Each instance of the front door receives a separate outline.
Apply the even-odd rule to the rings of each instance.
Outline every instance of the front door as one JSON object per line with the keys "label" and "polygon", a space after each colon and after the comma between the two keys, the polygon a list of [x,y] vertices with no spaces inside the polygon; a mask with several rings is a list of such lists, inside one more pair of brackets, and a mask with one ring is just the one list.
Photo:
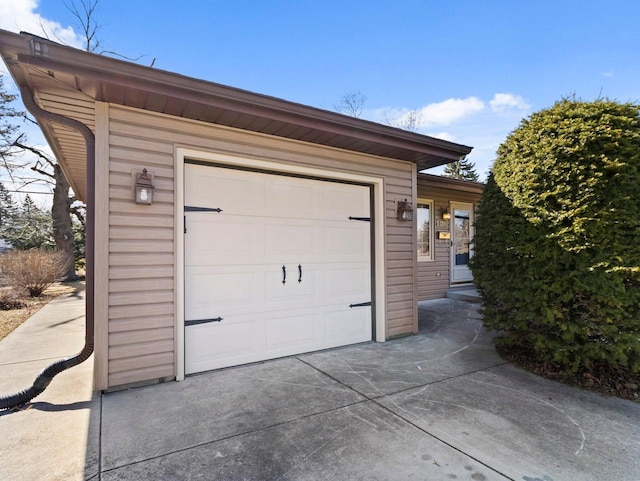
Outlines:
{"label": "front door", "polygon": [[185,164],[185,366],[187,374],[372,340],[370,187],[366,186],[193,164]]}
{"label": "front door", "polygon": [[465,203],[451,203],[451,210],[452,214],[451,221],[452,244],[451,251],[451,283],[456,283],[471,282],[473,279],[469,265],[469,261],[473,254],[472,246],[473,236],[473,205]]}

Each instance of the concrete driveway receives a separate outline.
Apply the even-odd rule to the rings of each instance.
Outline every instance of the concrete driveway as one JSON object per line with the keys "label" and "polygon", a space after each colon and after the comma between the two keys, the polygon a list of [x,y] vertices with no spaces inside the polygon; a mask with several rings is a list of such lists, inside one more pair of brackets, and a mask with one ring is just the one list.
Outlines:
{"label": "concrete driveway", "polygon": [[[490,335],[482,330],[475,304],[444,299],[420,304],[421,334],[381,344],[371,343],[192,376],[179,383],[173,382],[102,395],[93,394],[85,388],[90,369],[79,367],[58,376],[47,391],[37,398],[30,409],[0,416],[0,434],[5,444],[0,452],[0,479],[201,480],[516,480],[531,481],[596,480],[640,480],[640,404],[578,390],[533,376],[502,361],[492,347]],[[14,374],[18,363],[7,365],[4,356],[11,348],[15,332],[0,344],[0,364]],[[0,394],[17,389],[15,375],[5,384],[3,376]],[[32,381],[32,374],[23,383]]]}

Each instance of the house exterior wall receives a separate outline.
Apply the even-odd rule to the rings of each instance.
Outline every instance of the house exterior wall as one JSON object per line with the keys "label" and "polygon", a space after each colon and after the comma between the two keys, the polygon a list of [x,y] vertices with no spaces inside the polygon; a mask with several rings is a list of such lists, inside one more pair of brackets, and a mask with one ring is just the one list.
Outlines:
{"label": "house exterior wall", "polygon": [[[460,202],[473,204],[475,209],[481,195],[481,189],[478,184],[470,183],[453,182],[448,179],[427,175],[417,174],[417,199],[423,199],[434,200],[434,229],[438,231],[437,223],[442,211],[446,209],[450,211],[450,202]],[[431,300],[445,297],[446,291],[450,287],[451,263],[451,245],[450,240],[439,240],[435,237],[434,256],[433,261],[422,261],[416,263],[417,279],[417,300]]]}
{"label": "house exterior wall", "polygon": [[[182,119],[109,104],[106,108],[108,121],[105,155],[108,159],[108,176],[97,181],[106,185],[108,212],[105,229],[108,240],[106,293],[96,293],[106,297],[105,308],[108,327],[96,342],[104,345],[108,362],[97,362],[103,373],[97,373],[98,388],[103,389],[136,382],[176,376],[176,319],[177,273],[176,236],[182,233],[175,230],[176,190],[176,149],[180,148],[225,154],[329,170],[384,178],[385,227],[386,339],[417,332],[416,239],[413,224],[396,221],[395,201],[407,198],[415,202],[417,189],[415,164],[397,161]],[[144,168],[153,173],[155,186],[154,201],[150,207],[133,203],[133,175]]]}

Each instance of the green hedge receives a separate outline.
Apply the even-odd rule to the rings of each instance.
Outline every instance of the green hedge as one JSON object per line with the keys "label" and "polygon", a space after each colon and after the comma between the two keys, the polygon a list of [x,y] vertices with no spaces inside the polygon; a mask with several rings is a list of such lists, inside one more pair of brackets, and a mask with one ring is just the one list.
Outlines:
{"label": "green hedge", "polygon": [[640,364],[640,106],[606,100],[588,102],[566,99],[525,119],[500,147],[477,212],[474,260],[471,265],[477,286],[482,295],[485,326],[505,332],[498,342],[517,344],[539,360],[557,362],[568,372],[593,368],[596,364],[639,371]]}

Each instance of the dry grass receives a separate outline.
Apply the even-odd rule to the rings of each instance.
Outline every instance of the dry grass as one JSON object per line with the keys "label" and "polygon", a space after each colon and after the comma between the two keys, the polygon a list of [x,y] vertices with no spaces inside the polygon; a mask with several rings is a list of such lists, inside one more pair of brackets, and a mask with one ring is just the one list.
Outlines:
{"label": "dry grass", "polygon": [[[0,310],[0,341],[50,301],[62,295],[73,293],[77,291],[77,285],[57,282],[47,288],[40,297],[30,297],[27,295],[18,295],[14,298],[25,306],[18,309]],[[2,288],[2,291],[7,292],[8,288]]]}

